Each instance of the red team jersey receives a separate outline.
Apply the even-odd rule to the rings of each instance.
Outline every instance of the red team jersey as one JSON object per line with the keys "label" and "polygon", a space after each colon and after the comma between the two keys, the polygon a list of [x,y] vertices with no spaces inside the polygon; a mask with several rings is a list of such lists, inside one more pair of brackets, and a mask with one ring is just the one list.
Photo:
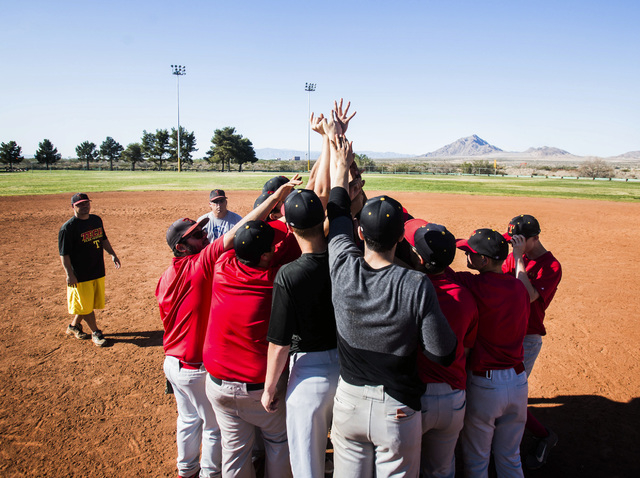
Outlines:
{"label": "red team jersey", "polygon": [[213,376],[221,380],[250,383],[264,383],[266,371],[268,343],[266,339],[272,302],[273,281],[284,260],[288,260],[290,252],[289,248],[296,239],[290,233],[277,247],[269,268],[258,268],[244,265],[237,259],[233,250],[221,254],[215,264],[210,319],[205,340],[203,354],[205,368]]}
{"label": "red team jersey", "polygon": [[[548,251],[533,261],[525,255],[523,256],[525,267],[529,280],[540,296],[540,297],[530,304],[530,316],[526,335],[533,334],[546,335],[546,330],[543,323],[546,311],[554,296],[562,276],[562,272],[560,264],[552,254]],[[504,262],[502,268],[505,273],[515,275],[515,262],[512,252]]]}
{"label": "red team jersey", "polygon": [[436,291],[440,307],[458,340],[455,361],[448,367],[444,367],[430,360],[422,353],[418,353],[418,370],[421,380],[425,383],[447,383],[454,389],[466,389],[466,359],[463,348],[473,348],[475,344],[478,324],[478,311],[473,295],[465,288],[453,282],[443,274],[429,277]]}
{"label": "red team jersey", "polygon": [[193,365],[202,364],[202,350],[210,309],[213,272],[216,257],[214,253],[216,245],[219,250],[223,242],[219,239],[207,246],[201,253],[182,257],[174,257],[171,265],[162,275],[158,283],[155,294],[157,298],[164,329],[163,343],[165,354],[175,357],[184,362]]}
{"label": "red team jersey", "polygon": [[474,371],[498,370],[512,368],[523,362],[523,342],[526,332],[529,313],[529,294],[523,283],[511,275],[492,272],[473,274],[469,272],[456,272],[453,279],[468,288],[475,298],[479,313],[478,328],[476,342],[470,357],[469,368]]}

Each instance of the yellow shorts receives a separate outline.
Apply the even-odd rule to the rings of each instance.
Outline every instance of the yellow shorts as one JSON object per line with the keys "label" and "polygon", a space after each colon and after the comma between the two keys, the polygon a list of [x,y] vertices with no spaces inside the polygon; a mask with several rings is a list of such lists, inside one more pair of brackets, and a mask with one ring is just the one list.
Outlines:
{"label": "yellow shorts", "polygon": [[95,309],[104,309],[105,303],[105,276],[97,279],[78,283],[73,286],[67,286],[67,290],[68,310],[70,314],[85,315],[90,314]]}

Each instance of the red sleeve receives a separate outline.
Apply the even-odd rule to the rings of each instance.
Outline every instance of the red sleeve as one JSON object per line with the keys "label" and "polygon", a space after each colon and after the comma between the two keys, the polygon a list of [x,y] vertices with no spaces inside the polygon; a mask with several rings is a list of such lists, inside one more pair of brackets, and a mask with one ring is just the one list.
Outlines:
{"label": "red sleeve", "polygon": [[513,253],[509,253],[508,257],[506,259],[503,263],[502,265],[502,269],[503,273],[507,273],[513,275],[515,275],[515,262],[514,258]]}
{"label": "red sleeve", "polygon": [[535,277],[529,277],[533,286],[538,292],[545,305],[548,306],[552,299],[556,291],[562,276],[562,273],[560,264],[556,259],[539,268]]}
{"label": "red sleeve", "polygon": [[214,242],[208,245],[201,251],[199,260],[201,261],[205,276],[208,278],[213,276],[214,266],[219,257],[224,253],[224,235],[214,240]]}

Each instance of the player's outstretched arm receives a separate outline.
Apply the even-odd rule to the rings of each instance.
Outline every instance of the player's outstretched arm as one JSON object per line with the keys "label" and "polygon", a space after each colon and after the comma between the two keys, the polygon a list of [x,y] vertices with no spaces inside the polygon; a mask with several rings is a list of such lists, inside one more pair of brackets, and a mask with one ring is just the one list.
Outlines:
{"label": "player's outstretched arm", "polygon": [[332,188],[341,187],[348,192],[349,190],[349,169],[353,159],[352,142],[349,142],[344,135],[337,135],[330,141],[331,147],[331,170],[330,175]]}
{"label": "player's outstretched arm", "polygon": [[230,249],[233,245],[233,240],[237,230],[249,221],[256,220],[265,220],[277,203],[285,199],[295,186],[301,185],[300,175],[296,174],[289,182],[283,185],[271,195],[259,206],[250,212],[228,232],[223,237],[223,245],[225,251]]}
{"label": "player's outstretched arm", "polygon": [[313,190],[319,197],[325,208],[328,201],[330,187],[329,166],[330,156],[329,135],[326,133],[333,128],[333,122],[329,123],[322,114],[316,119],[312,113],[310,120],[311,128],[322,136],[322,150],[319,157],[311,171],[307,187],[307,189]]}

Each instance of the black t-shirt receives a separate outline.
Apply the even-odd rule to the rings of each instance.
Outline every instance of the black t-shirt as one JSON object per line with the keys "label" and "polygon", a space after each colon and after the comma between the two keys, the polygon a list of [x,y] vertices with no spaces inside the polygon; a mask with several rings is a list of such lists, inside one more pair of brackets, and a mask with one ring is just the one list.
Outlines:
{"label": "black t-shirt", "polygon": [[267,338],[268,341],[281,346],[291,345],[290,352],[311,352],[329,350],[337,347],[336,328],[334,312],[331,297],[331,285],[328,261],[328,252],[303,254],[300,258],[282,267],[274,280],[272,309]]}
{"label": "black t-shirt", "polygon": [[103,256],[103,242],[107,237],[103,227],[103,222],[99,216],[91,214],[88,219],[84,220],[73,217],[60,228],[58,241],[60,256],[69,255],[74,273],[79,283],[96,279],[105,276],[105,270]]}

